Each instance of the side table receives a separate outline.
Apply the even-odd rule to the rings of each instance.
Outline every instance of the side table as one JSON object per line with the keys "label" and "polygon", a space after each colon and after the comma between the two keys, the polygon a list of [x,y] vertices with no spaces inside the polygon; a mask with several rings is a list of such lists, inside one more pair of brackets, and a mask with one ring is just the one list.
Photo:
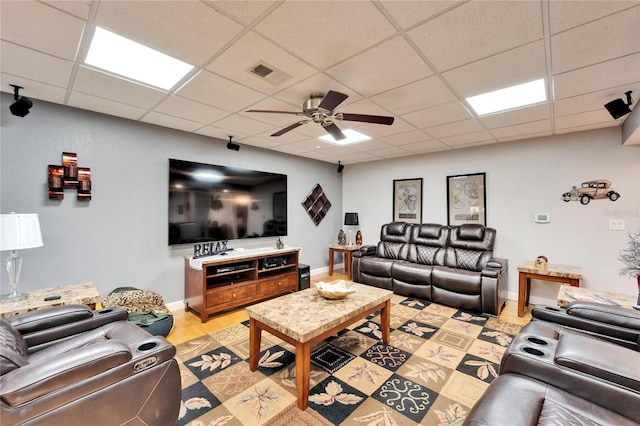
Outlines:
{"label": "side table", "polygon": [[579,287],[579,281],[582,277],[581,267],[557,264],[549,264],[544,268],[538,268],[533,265],[533,261],[523,261],[518,265],[519,277],[518,306],[518,317],[522,317],[524,313],[524,307],[529,305],[530,284],[530,280],[534,279],[554,282],[567,283],[571,286],[575,287]]}
{"label": "side table", "polygon": [[[29,291],[29,296],[25,299],[17,302],[9,301],[0,302],[0,318],[5,318],[46,307],[74,304],[87,304],[91,309],[95,309],[96,304],[100,302],[100,296],[93,282],[82,282],[82,283],[52,287]],[[47,296],[60,295],[60,299],[48,301],[44,300]]]}
{"label": "side table", "polygon": [[361,245],[348,245],[331,244],[329,247],[329,270],[328,274],[330,277],[333,273],[334,259],[334,253],[344,253],[344,264],[347,271],[348,279],[350,282],[352,279],[352,256],[353,252],[360,249]]}
{"label": "side table", "polygon": [[599,303],[620,306],[631,310],[637,301],[637,296],[625,295],[607,291],[603,291],[584,288],[573,287],[566,285],[561,285],[557,297],[557,306],[566,308],[572,301],[582,301]]}

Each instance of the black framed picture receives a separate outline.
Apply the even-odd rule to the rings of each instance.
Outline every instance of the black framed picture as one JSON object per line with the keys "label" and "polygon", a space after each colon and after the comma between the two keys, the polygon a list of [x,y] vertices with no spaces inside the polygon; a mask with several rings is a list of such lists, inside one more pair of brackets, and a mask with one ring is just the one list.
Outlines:
{"label": "black framed picture", "polygon": [[412,179],[393,180],[393,221],[399,221],[418,224],[422,223],[422,190],[423,178],[416,178]]}
{"label": "black framed picture", "polygon": [[447,199],[448,225],[452,226],[471,223],[480,224],[486,227],[486,190],[485,183],[486,177],[485,173],[476,173],[472,174],[447,176]]}

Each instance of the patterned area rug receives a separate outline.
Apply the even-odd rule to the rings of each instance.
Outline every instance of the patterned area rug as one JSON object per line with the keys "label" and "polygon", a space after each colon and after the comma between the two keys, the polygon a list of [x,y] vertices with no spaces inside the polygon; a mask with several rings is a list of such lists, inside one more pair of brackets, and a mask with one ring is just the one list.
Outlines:
{"label": "patterned area rug", "polygon": [[382,344],[378,315],[372,315],[312,348],[309,408],[303,411],[298,410],[296,400],[294,347],[266,332],[262,333],[261,357],[258,372],[249,372],[249,332],[247,321],[176,346],[182,374],[182,402],[179,425],[347,425],[460,425],[471,407],[496,377],[502,353],[521,326],[497,319],[415,299],[393,295],[391,313],[391,345]]}

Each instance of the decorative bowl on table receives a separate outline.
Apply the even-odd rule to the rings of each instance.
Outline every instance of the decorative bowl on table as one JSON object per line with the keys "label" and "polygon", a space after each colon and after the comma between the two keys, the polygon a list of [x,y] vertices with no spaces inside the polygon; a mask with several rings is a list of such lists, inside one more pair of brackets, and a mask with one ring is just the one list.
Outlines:
{"label": "decorative bowl on table", "polygon": [[355,290],[349,281],[341,280],[336,281],[328,283],[322,281],[315,284],[318,294],[325,298],[330,299],[340,299],[345,297],[353,293],[357,291]]}

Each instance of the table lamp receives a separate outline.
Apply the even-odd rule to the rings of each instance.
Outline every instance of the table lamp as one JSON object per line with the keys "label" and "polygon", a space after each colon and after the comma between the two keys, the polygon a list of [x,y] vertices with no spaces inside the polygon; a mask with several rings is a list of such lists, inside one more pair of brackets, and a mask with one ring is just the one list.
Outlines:
{"label": "table lamp", "polygon": [[0,295],[0,300],[5,301],[18,301],[27,298],[28,293],[22,293],[18,291],[18,285],[22,262],[22,258],[17,254],[17,250],[39,247],[43,246],[43,243],[39,221],[38,214],[20,214],[13,213],[0,215],[0,251],[11,250],[12,254],[6,259],[6,266],[11,287],[11,293]]}
{"label": "table lamp", "polygon": [[[344,225],[347,226],[359,226],[358,213],[352,212],[348,212],[346,213],[345,214]],[[352,237],[352,231],[353,230],[349,229],[349,239],[348,243],[349,245],[353,245],[354,243]]]}

